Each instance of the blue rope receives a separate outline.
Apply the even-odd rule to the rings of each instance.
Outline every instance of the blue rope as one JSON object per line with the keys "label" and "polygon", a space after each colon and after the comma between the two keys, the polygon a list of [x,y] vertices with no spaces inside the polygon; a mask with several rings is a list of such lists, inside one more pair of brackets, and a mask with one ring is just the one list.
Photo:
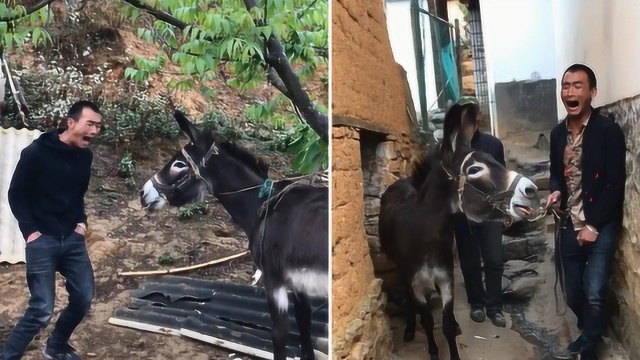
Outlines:
{"label": "blue rope", "polygon": [[260,187],[259,198],[269,198],[271,195],[273,191],[273,181],[270,179],[266,179],[261,188]]}

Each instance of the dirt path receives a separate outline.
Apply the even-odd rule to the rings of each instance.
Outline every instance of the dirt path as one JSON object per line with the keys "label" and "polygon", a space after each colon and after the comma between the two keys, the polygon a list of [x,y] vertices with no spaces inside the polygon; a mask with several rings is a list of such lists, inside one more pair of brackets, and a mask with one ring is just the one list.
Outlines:
{"label": "dirt path", "polygon": [[[552,349],[557,345],[566,346],[571,340],[579,335],[575,318],[569,309],[563,316],[557,316],[553,290],[555,275],[551,259],[553,248],[552,234],[548,233],[549,250],[546,259],[538,268],[539,275],[544,281],[524,312],[525,323],[514,324],[514,317],[506,311],[507,328],[496,328],[488,319],[480,324],[473,322],[469,317],[470,308],[466,301],[466,295],[460,269],[456,265],[455,306],[455,315],[462,329],[463,334],[457,338],[459,352],[463,360],[552,360]],[[418,326],[415,339],[409,343],[403,343],[402,338],[405,320],[395,315],[391,320],[395,346],[394,359],[413,360],[428,358],[426,337],[423,330]],[[605,344],[601,346],[599,359],[629,360],[619,342],[613,337],[605,338]],[[446,340],[442,334],[441,311],[436,311],[434,315],[436,324],[436,339],[440,352],[440,360],[449,360]],[[523,331],[529,342],[515,329]]]}
{"label": "dirt path", "polygon": [[[458,266],[456,267],[455,304],[455,314],[463,333],[457,339],[460,356],[466,360],[474,359],[497,360],[515,360],[534,359],[534,351],[533,346],[524,340],[517,332],[510,330],[512,324],[510,316],[506,316],[507,322],[507,328],[498,328],[492,325],[488,319],[480,324],[473,321],[469,318],[470,307],[467,303],[463,282],[457,280],[463,278]],[[416,338],[410,343],[401,342],[404,329],[404,318],[394,317],[391,320],[395,346],[394,354],[398,360],[421,360],[428,358],[426,337],[421,327],[416,329]],[[440,360],[449,360],[447,342],[441,332],[442,326],[442,312],[438,309],[434,314],[436,325],[436,339],[440,352]]]}

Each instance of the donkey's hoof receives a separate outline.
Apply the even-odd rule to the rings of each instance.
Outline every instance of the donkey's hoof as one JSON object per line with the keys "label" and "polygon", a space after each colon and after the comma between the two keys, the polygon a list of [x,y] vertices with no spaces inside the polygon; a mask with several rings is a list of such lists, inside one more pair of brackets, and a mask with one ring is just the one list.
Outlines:
{"label": "donkey's hoof", "polygon": [[415,336],[415,331],[405,331],[403,338],[404,343],[405,342],[409,342],[413,340],[414,340]]}

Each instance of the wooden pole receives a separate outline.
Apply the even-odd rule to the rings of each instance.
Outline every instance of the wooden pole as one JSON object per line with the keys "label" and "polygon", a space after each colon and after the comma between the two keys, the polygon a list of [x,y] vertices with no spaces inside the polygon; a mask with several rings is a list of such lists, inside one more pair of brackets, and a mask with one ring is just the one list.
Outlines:
{"label": "wooden pole", "polygon": [[142,276],[157,275],[172,274],[181,273],[208,267],[222,263],[248,255],[250,251],[246,251],[241,253],[210,261],[205,263],[195,265],[186,267],[172,269],[158,270],[147,271],[129,272],[124,272],[118,273],[118,276]]}

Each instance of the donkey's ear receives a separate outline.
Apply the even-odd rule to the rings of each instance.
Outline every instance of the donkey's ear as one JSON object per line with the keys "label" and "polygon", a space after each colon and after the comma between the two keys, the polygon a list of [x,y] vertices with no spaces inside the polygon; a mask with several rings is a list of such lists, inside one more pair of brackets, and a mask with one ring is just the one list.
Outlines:
{"label": "donkey's ear", "polygon": [[476,120],[478,112],[477,107],[473,106],[468,106],[462,113],[461,126],[461,130],[459,135],[457,139],[457,146],[463,146],[470,147],[471,140],[473,136],[475,129]]}
{"label": "donkey's ear", "polygon": [[445,116],[443,129],[444,131],[442,142],[442,157],[450,157],[455,151],[458,144],[458,140],[461,124],[462,106],[455,104],[450,107]]}
{"label": "donkey's ear", "polygon": [[174,113],[174,117],[183,133],[189,138],[192,143],[196,144],[200,144],[202,137],[201,133],[188,119],[184,113],[177,109]]}

